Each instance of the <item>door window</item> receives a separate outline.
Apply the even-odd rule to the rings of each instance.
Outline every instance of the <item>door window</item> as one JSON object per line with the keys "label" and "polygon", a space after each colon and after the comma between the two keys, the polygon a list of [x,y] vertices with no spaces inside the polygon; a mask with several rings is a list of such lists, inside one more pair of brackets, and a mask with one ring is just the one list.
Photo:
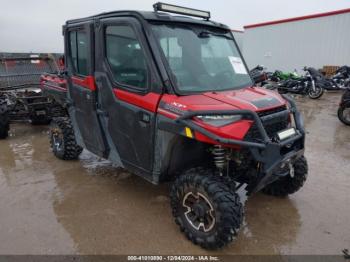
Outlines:
{"label": "door window", "polygon": [[86,32],[82,31],[71,31],[69,34],[69,38],[70,40],[69,45],[71,61],[72,61],[73,67],[75,74],[81,75],[85,76],[88,75],[88,45],[87,36]]}
{"label": "door window", "polygon": [[124,25],[114,25],[112,26],[107,26],[105,32],[105,39],[106,57],[112,72],[115,81],[120,84],[139,89],[147,89],[147,66],[145,56],[139,41],[137,39],[134,31],[130,26]]}

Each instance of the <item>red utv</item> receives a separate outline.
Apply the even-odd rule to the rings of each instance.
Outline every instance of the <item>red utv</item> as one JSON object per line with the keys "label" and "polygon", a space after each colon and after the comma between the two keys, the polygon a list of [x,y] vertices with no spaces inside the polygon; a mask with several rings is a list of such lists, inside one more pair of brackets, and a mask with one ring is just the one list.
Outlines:
{"label": "red utv", "polygon": [[[166,181],[173,181],[170,193],[170,201],[175,220],[188,239],[204,248],[214,249],[224,246],[236,237],[243,219],[243,209],[237,190],[244,185],[248,195],[261,190],[267,194],[282,196],[294,193],[303,186],[307,175],[307,162],[303,155],[305,135],[302,118],[292,99],[268,90],[254,87],[245,63],[229,28],[222,24],[211,21],[209,12],[165,4],[156,3],[153,12],[119,11],[68,21],[63,28],[65,40],[65,62],[66,70],[64,77],[68,87],[64,103],[69,116],[55,119],[52,124],[50,136],[53,153],[60,159],[76,159],[84,148],[156,184]],[[187,16],[175,16],[168,13],[182,14]]]}

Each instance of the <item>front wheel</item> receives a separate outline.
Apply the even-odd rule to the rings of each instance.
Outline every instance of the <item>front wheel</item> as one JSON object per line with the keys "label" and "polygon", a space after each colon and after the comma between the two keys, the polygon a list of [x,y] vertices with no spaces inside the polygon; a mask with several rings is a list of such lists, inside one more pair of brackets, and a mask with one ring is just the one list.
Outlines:
{"label": "front wheel", "polygon": [[308,166],[306,158],[303,156],[298,159],[292,164],[290,166],[289,170],[289,174],[266,186],[262,191],[264,193],[270,195],[282,197],[292,194],[296,192],[301,189],[305,182],[307,178],[308,170]]}
{"label": "front wheel", "polygon": [[202,169],[190,169],[178,178],[172,186],[170,194],[172,211],[176,222],[189,240],[203,248],[210,249],[215,249],[220,248],[232,241],[237,235],[243,219],[243,208],[238,194],[232,191],[229,186],[219,177],[214,176],[210,170]]}
{"label": "front wheel", "polygon": [[318,85],[316,85],[314,90],[311,88],[309,88],[308,93],[309,98],[313,99],[317,99],[321,97],[324,93],[324,89]]}
{"label": "front wheel", "polygon": [[350,125],[350,106],[342,105],[344,106],[340,106],[338,110],[338,117],[340,121],[346,125]]}

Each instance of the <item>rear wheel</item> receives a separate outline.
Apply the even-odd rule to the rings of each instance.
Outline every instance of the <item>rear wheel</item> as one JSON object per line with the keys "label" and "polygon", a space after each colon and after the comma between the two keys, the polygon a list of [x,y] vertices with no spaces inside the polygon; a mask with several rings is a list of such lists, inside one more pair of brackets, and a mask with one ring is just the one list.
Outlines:
{"label": "rear wheel", "polygon": [[0,98],[0,139],[4,139],[8,137],[9,125],[9,119],[7,103],[5,100]]}
{"label": "rear wheel", "polygon": [[69,118],[63,117],[56,118],[51,122],[50,133],[50,144],[53,152],[55,156],[61,159],[66,160],[73,160],[78,158],[81,153],[83,149],[78,145],[77,145],[75,137],[73,128]]}
{"label": "rear wheel", "polygon": [[303,186],[307,178],[308,170],[308,166],[306,158],[302,156],[293,163],[290,167],[289,174],[270,184],[265,187],[262,191],[264,193],[270,195],[283,197],[296,192]]}
{"label": "rear wheel", "polygon": [[341,106],[340,106],[338,110],[338,117],[340,121],[346,125],[350,125],[350,107],[345,105]]}
{"label": "rear wheel", "polygon": [[318,85],[316,85],[314,90],[311,88],[309,88],[308,93],[309,98],[313,99],[317,99],[321,97],[324,93],[324,89]]}
{"label": "rear wheel", "polygon": [[222,247],[232,241],[237,235],[243,219],[243,208],[238,195],[230,189],[230,187],[219,177],[214,176],[210,170],[204,169],[190,169],[178,178],[174,183],[171,189],[170,195],[173,214],[175,221],[180,227],[181,231],[185,234],[187,238],[195,244],[207,249],[216,249]]}

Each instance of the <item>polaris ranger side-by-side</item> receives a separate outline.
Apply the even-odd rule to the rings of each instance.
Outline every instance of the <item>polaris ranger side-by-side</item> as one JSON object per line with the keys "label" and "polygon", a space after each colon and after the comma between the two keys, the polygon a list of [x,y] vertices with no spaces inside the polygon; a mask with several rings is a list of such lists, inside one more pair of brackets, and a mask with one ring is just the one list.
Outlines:
{"label": "polaris ranger side-by-side", "polygon": [[[153,6],[155,12],[117,11],[69,21],[63,27],[65,42],[65,61],[66,71],[63,77],[46,76],[42,82],[51,82],[51,92],[64,92],[63,83],[67,84],[67,91],[62,103],[67,108],[68,116],[54,119],[50,131],[50,137],[53,153],[60,159],[76,159],[84,148],[97,155],[106,158],[155,184],[165,181],[173,181],[170,193],[171,208],[176,222],[189,240],[205,248],[214,249],[224,246],[235,238],[243,220],[243,209],[237,190],[244,184],[248,195],[261,190],[267,194],[282,196],[294,193],[302,187],[307,177],[307,162],[303,155],[305,135],[302,118],[291,98],[268,90],[254,87],[245,63],[229,28],[222,24],[211,21],[209,12],[158,3]],[[187,16],[175,16],[168,13],[182,14]],[[61,86],[53,83],[61,81]]]}

